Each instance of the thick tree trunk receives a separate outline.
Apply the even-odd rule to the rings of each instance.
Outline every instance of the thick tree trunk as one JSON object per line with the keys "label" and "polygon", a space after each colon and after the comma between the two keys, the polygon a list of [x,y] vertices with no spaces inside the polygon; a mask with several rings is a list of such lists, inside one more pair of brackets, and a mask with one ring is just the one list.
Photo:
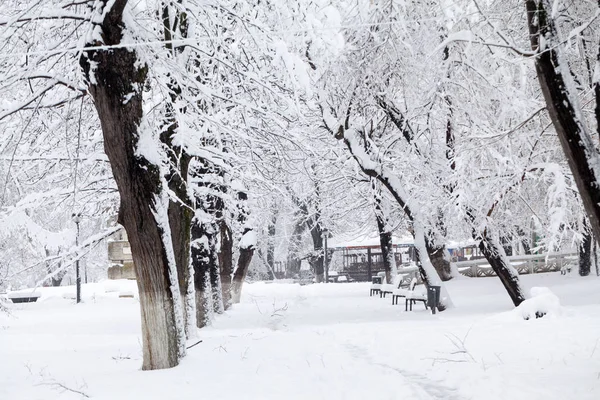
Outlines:
{"label": "thick tree trunk", "polygon": [[[536,71],[549,114],[558,136],[580,194],[596,240],[600,239],[600,190],[598,165],[600,157],[585,124],[568,65],[562,54],[562,46],[560,45],[556,25],[550,14],[553,6],[552,2],[548,0],[525,0],[532,49],[539,52],[535,58]],[[596,93],[600,91],[596,85]]]}
{"label": "thick tree trunk", "polygon": [[[185,338],[176,266],[171,264],[175,262],[172,256],[172,246],[168,222],[156,219],[167,218],[167,203],[159,167],[136,154],[140,134],[139,127],[143,115],[142,92],[146,81],[147,67],[141,65],[134,51],[124,48],[115,48],[110,50],[86,51],[79,60],[89,83],[89,91],[93,98],[99,116],[104,138],[104,147],[111,164],[113,175],[120,193],[120,206],[118,220],[126,229],[131,247],[139,291],[142,329],[143,370],[174,367],[185,354]],[[109,7],[105,1],[102,5],[108,9],[101,24],[103,43],[90,43],[88,46],[120,44],[123,31],[123,13],[127,0],[117,0]]]}
{"label": "thick tree trunk", "polygon": [[247,274],[249,266],[251,262],[254,252],[254,248],[240,248],[239,253],[238,264],[235,272],[233,277],[232,286],[232,303],[236,304],[240,303],[243,284]]}
{"label": "thick tree trunk", "polygon": [[591,273],[592,255],[592,237],[591,232],[585,231],[581,242],[579,245],[579,276],[587,276]]}
{"label": "thick tree trunk", "polygon": [[[174,158],[170,161],[174,164],[171,171],[166,177],[168,182],[169,189],[177,198],[177,200],[171,199],[169,203],[168,213],[174,252],[177,269],[180,292],[184,297],[183,301],[185,305],[185,297],[191,295],[188,291],[191,286],[189,283],[191,278],[190,273],[190,242],[191,222],[193,214],[192,207],[187,194],[187,185],[184,179],[187,179],[189,161],[189,157],[183,155],[178,162]],[[163,143],[170,143],[172,139],[165,140],[163,137]]]}
{"label": "thick tree trunk", "polygon": [[[473,239],[480,242],[478,246],[485,257],[488,263],[501,281],[514,305],[517,306],[526,299],[526,295],[521,285],[518,273],[514,267],[510,264],[499,238],[491,233],[489,228],[485,228],[482,234],[474,229],[472,233]],[[475,226],[476,218],[473,210],[467,209],[467,215],[471,223]]]}
{"label": "thick tree trunk", "polygon": [[[66,274],[66,271],[62,271],[54,275],[50,278],[52,287],[60,287],[63,279]],[[52,274],[54,271],[49,267],[53,264],[50,262],[46,262],[46,269],[48,274]],[[49,249],[45,248],[45,253],[47,258],[51,255],[51,251]],[[60,270],[62,266],[62,262],[58,262],[58,264],[54,270]],[[58,256],[60,253],[60,249],[57,253]]]}
{"label": "thick tree trunk", "polygon": [[442,281],[447,281],[453,278],[452,274],[450,262],[447,256],[447,250],[445,245],[437,245],[430,239],[428,234],[426,241],[426,246],[429,257],[437,273],[440,277]]}
{"label": "thick tree trunk", "polygon": [[196,304],[196,323],[199,328],[207,326],[212,319],[213,311],[213,301],[211,283],[210,270],[213,265],[218,265],[218,261],[216,255],[216,249],[211,250],[215,245],[215,241],[210,239],[215,237],[206,231],[211,227],[202,222],[202,213],[197,211],[197,214],[192,221],[191,234],[192,239],[191,246],[191,263],[194,269],[194,281]]}
{"label": "thick tree trunk", "polygon": [[[170,196],[168,214],[175,259],[178,273],[179,287],[184,307],[184,314],[187,337],[193,334],[196,325],[194,300],[195,294],[191,275],[193,270],[190,264],[190,246],[191,224],[193,213],[193,205],[188,193],[187,179],[191,158],[183,147],[174,144],[173,140],[179,126],[175,118],[174,105],[180,101],[181,89],[175,81],[171,81],[168,85],[171,102],[166,105],[169,118],[166,127],[160,136],[161,142],[168,146],[169,170],[166,176],[170,193],[176,197]],[[186,15],[178,10],[170,10],[168,3],[164,3],[162,12],[165,46],[168,50],[173,50],[173,45],[169,43],[175,30],[179,29],[183,37],[187,37],[187,20]],[[175,14],[174,20],[181,20],[179,27],[172,26],[171,11]],[[176,56],[181,53],[182,46],[172,53]]]}
{"label": "thick tree trunk", "polygon": [[509,295],[515,306],[519,305],[527,298],[520,284],[518,273],[508,260],[503,248],[498,238],[493,236],[486,230],[479,244],[479,248],[494,271],[501,281]]}
{"label": "thick tree trunk", "polygon": [[212,299],[213,308],[214,312],[218,314],[222,314],[225,310],[224,306],[224,302],[222,289],[222,285],[220,275],[220,267],[218,261],[218,255],[216,251],[216,233],[211,235],[215,240],[214,244],[212,244],[211,248],[213,255],[211,258],[213,261],[210,266],[209,274],[210,278]]}
{"label": "thick tree trunk", "polygon": [[[240,239],[238,264],[233,276],[231,292],[232,299],[232,303],[236,304],[240,302],[242,289],[256,246],[256,234],[252,228],[245,226],[242,235]],[[246,203],[248,199],[247,193],[243,191],[238,191],[238,207],[239,211],[238,218],[238,223],[242,226],[246,225],[248,214]]]}

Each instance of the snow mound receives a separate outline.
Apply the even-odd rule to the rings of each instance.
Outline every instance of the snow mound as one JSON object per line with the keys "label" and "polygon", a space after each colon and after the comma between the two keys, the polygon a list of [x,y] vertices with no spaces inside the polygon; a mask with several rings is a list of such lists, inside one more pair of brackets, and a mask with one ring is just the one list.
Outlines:
{"label": "snow mound", "polygon": [[563,311],[558,297],[547,287],[533,287],[530,291],[531,297],[522,302],[515,310],[511,311],[526,320],[544,317],[545,316],[559,316],[563,314]]}

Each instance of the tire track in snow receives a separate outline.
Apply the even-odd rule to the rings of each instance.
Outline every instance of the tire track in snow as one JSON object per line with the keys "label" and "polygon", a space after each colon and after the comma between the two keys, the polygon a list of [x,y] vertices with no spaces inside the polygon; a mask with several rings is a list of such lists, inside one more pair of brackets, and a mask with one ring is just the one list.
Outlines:
{"label": "tire track in snow", "polygon": [[398,374],[405,379],[408,384],[418,388],[432,399],[457,400],[467,400],[459,394],[457,388],[452,388],[418,373],[404,370],[390,365],[373,360],[369,354],[367,349],[353,344],[346,343],[344,346],[349,353],[356,358],[361,359],[374,366],[390,370]]}

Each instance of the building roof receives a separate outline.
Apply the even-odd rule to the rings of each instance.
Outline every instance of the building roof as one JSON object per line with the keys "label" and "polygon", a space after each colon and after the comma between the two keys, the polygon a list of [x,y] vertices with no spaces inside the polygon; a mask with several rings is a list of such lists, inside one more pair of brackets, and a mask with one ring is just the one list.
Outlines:
{"label": "building roof", "polygon": [[[378,235],[361,235],[363,236],[351,237],[346,237],[338,236],[329,240],[329,248],[336,249],[351,249],[372,248],[376,248],[380,247],[380,239]],[[414,239],[409,235],[404,236],[392,236],[392,244],[398,246],[410,246],[414,245]]]}

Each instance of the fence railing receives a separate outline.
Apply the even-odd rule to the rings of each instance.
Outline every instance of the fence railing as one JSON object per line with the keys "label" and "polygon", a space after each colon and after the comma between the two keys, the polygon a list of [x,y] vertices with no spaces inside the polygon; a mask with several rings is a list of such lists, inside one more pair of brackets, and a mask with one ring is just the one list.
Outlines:
{"label": "fence railing", "polygon": [[[570,268],[576,265],[578,261],[578,253],[573,252],[567,253],[552,253],[529,255],[508,256],[510,263],[516,269],[520,275],[527,274],[548,272],[559,271],[564,268]],[[484,277],[496,275],[485,258],[474,260],[457,262],[453,263],[461,274],[470,277]]]}

